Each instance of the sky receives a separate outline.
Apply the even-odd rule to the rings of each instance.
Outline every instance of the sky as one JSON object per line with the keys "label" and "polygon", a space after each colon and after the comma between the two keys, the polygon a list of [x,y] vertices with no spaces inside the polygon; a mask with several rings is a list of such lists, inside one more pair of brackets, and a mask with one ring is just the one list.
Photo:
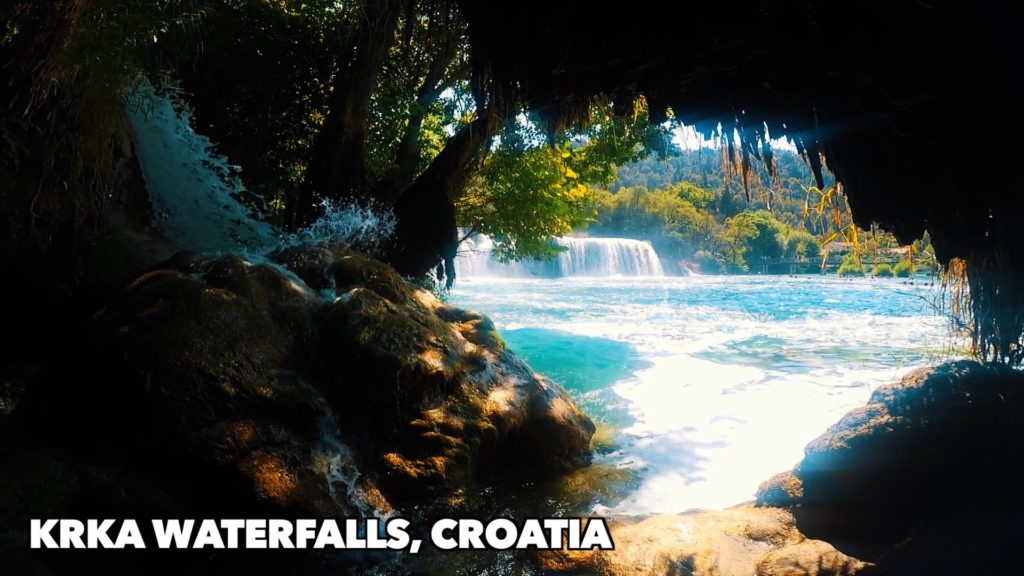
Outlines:
{"label": "sky", "polygon": [[[718,144],[714,138],[710,139],[705,139],[691,126],[682,125],[674,129],[673,139],[673,143],[685,150],[695,150],[701,148],[718,148]],[[783,149],[795,152],[796,148],[791,142],[783,138],[781,139],[771,139],[770,142],[773,149]],[[736,136],[738,140],[738,133]]]}

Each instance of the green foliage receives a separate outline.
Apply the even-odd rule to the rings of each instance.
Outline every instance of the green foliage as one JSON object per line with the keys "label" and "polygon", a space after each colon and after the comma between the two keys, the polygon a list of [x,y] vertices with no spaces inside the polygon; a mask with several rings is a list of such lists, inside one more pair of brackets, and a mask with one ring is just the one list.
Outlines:
{"label": "green foliage", "polygon": [[912,276],[915,271],[915,266],[909,259],[905,259],[898,262],[893,266],[892,271],[896,277],[905,278]]}
{"label": "green foliage", "polygon": [[873,277],[892,277],[894,274],[892,267],[886,263],[877,263],[872,266],[871,275]]}
{"label": "green foliage", "polygon": [[[591,202],[599,217],[598,221],[591,225],[591,230],[598,234],[619,235],[652,240],[658,253],[671,258],[688,256],[707,244],[715,232],[716,222],[713,215],[697,207],[688,199],[680,194],[680,188],[650,191],[640,187],[620,189],[616,194],[601,189],[591,193]],[[691,185],[687,191],[689,198],[700,198],[707,192]]]}
{"label": "green foliage", "polygon": [[[536,122],[524,117],[510,123],[500,137],[498,146],[488,155],[478,176],[474,178],[457,204],[459,226],[471,232],[487,234],[494,243],[494,254],[501,260],[542,259],[550,258],[562,250],[551,239],[570,233],[594,220],[597,208],[609,195],[591,189],[592,184],[607,184],[620,164],[633,161],[648,153],[645,143],[653,129],[647,122],[645,110],[641,107],[633,117],[623,119],[612,116],[607,105],[596,105],[592,113],[595,122],[583,132],[562,135],[552,144]],[[674,228],[672,232],[682,237],[686,233]],[[696,211],[690,204],[690,212],[696,217]]]}
{"label": "green foliage", "polygon": [[[0,189],[0,200],[9,211],[28,210],[34,231],[48,236],[54,232],[41,227],[95,227],[108,200],[117,195],[124,174],[125,156],[130,152],[130,132],[123,117],[132,89],[144,75],[156,76],[170,63],[198,48],[194,26],[201,16],[204,3],[199,0],[51,0],[47,2],[14,1],[0,10],[0,85],[5,86],[0,104],[0,165],[17,165],[20,174],[31,180],[28,192],[6,182]],[[170,36],[181,38],[181,42],[163,42]]]}
{"label": "green foliage", "polygon": [[707,212],[716,199],[714,192],[698,186],[689,182],[681,182],[672,186],[669,191],[678,197],[686,201],[699,210]]}
{"label": "green foliage", "polygon": [[481,175],[470,186],[459,204],[460,225],[474,232],[489,235],[494,243],[494,253],[500,259],[546,258],[557,254],[559,249],[550,239],[566,234],[587,222],[586,202],[587,188],[568,175],[564,154],[557,149],[543,146],[521,152],[501,147],[490,155]]}
{"label": "green foliage", "polygon": [[273,208],[283,208],[283,198],[301,184],[313,141],[328,112],[331,80],[337,71],[339,55],[352,33],[352,3],[345,10],[334,0],[309,0],[302,2],[263,0],[223,0],[212,3],[203,22],[206,31],[203,53],[177,70],[184,90],[195,111],[196,129],[216,142],[220,151],[242,168],[241,177],[249,191]]}
{"label": "green foliage", "polygon": [[817,237],[805,230],[794,229],[790,231],[786,237],[785,246],[785,258],[789,260],[794,260],[804,262],[818,262],[821,257],[821,245]]}
{"label": "green foliage", "polygon": [[865,274],[864,269],[859,257],[854,253],[849,253],[843,260],[838,269],[838,275],[845,277],[863,277]]}
{"label": "green foliage", "polygon": [[767,210],[760,210],[753,212],[743,212],[731,218],[726,221],[726,236],[729,240],[742,244],[744,258],[748,266],[769,260],[781,258],[785,252],[784,240],[788,227]]}
{"label": "green foliage", "polygon": [[[589,228],[597,234],[651,240],[663,261],[696,263],[705,273],[803,273],[836,269],[848,251],[882,262],[901,251],[893,234],[877,229],[862,231],[853,224],[844,193],[832,185],[823,190],[801,184],[812,178],[810,170],[793,151],[777,150],[775,156],[781,182],[774,183],[763,174],[755,183],[761,191],[747,200],[735,176],[726,169],[714,150],[687,151],[663,161],[648,159],[620,168],[620,177],[608,190],[593,193],[597,220]],[[926,236],[911,248],[916,263],[934,261],[934,252]],[[830,253],[825,253],[825,244],[840,242],[840,247],[830,246]],[[846,274],[856,269],[847,264]]]}

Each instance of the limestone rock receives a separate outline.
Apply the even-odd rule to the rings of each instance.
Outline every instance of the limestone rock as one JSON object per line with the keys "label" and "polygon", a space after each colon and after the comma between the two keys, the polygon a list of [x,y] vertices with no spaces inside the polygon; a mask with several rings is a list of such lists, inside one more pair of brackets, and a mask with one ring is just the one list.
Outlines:
{"label": "limestone rock", "polygon": [[535,561],[540,568],[549,572],[609,576],[658,576],[676,574],[695,576],[798,576],[853,575],[866,565],[837,551],[827,543],[805,539],[796,529],[792,515],[783,510],[745,505],[721,511],[707,511],[676,515],[660,515],[637,521],[615,520],[609,526],[616,548],[608,551],[544,551],[535,554]]}
{"label": "limestone rock", "polygon": [[518,464],[535,475],[551,475],[589,464],[593,422],[579,410],[564,390],[537,374],[505,347],[492,322],[483,315],[452,308],[425,290],[412,287],[387,266],[353,253],[329,265],[339,297],[324,316],[314,357],[318,380],[335,410],[362,447],[378,461],[382,486],[403,500],[443,496],[468,485],[476,472],[496,469],[515,470]]}

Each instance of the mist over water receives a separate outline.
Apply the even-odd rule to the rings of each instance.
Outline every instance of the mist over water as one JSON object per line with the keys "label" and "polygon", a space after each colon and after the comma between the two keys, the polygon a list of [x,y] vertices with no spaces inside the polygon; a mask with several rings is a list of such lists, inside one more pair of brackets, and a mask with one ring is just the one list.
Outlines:
{"label": "mist over water", "polygon": [[590,415],[615,427],[615,447],[598,454],[594,462],[634,471],[638,486],[623,500],[598,502],[593,512],[633,515],[725,507],[751,499],[760,481],[792,467],[802,457],[803,447],[850,409],[864,403],[874,388],[897,379],[912,368],[940,361],[953,341],[945,319],[935,315],[928,301],[939,297],[939,288],[890,280],[825,277],[693,277],[519,280],[463,277],[451,294],[453,304],[489,313],[512,348],[540,371],[566,386]]}

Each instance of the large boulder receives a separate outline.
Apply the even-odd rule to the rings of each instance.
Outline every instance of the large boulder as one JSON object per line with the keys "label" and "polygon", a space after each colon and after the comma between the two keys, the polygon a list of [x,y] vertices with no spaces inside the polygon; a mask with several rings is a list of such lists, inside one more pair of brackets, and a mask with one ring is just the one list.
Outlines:
{"label": "large boulder", "polygon": [[786,507],[793,512],[800,530],[811,537],[824,540],[855,556],[879,561],[879,571],[896,565],[930,573],[1000,572],[988,563],[1010,551],[1004,529],[1022,509],[1019,495],[1024,448],[1024,373],[1003,367],[956,361],[933,369],[914,370],[896,384],[877,389],[865,406],[855,409],[806,447],[805,459],[790,473],[778,475],[760,487],[757,504]]}
{"label": "large boulder", "polygon": [[[520,469],[541,477],[562,473],[589,463],[589,445],[595,426],[578,408],[563,389],[534,372],[508,349],[487,316],[451,307],[427,291],[412,286],[387,265],[361,255],[311,247],[305,250],[293,249],[277,256],[303,276],[333,288],[338,296],[323,316],[313,354],[315,377],[344,426],[386,492],[399,500],[413,501],[446,496],[468,486],[474,475],[499,468],[507,472]],[[326,267],[311,264],[324,255],[331,257]]]}
{"label": "large boulder", "polygon": [[85,462],[102,462],[148,477],[166,478],[171,492],[181,496],[181,505],[220,515],[245,511],[308,516],[341,515],[354,511],[344,498],[337,498],[328,478],[325,460],[331,457],[323,441],[331,413],[326,399],[307,378],[294,369],[312,338],[316,311],[322,306],[309,289],[273,268],[234,256],[205,261],[194,255],[180,254],[136,279],[91,321],[78,361],[54,373],[45,384],[28,392],[16,416],[50,446],[77,451]]}
{"label": "large boulder", "polygon": [[507,349],[487,317],[450,307],[426,291],[410,285],[389,266],[335,244],[292,248],[273,257],[282,263],[252,261],[238,256],[207,258],[181,253],[140,276],[94,318],[75,356],[41,384],[28,389],[7,426],[18,426],[41,444],[77,452],[83,462],[97,461],[150,478],[164,478],[181,507],[213,517],[242,513],[308,518],[354,514],[356,505],[388,509],[391,501],[414,504],[467,489],[478,475],[511,469],[520,462],[535,475],[553,475],[588,464],[593,425],[563,390],[534,372]]}
{"label": "large boulder", "polygon": [[825,542],[805,539],[795,527],[792,515],[784,510],[743,505],[726,510],[655,516],[640,520],[621,519],[612,521],[609,526],[616,549],[605,551],[594,550],[582,551],[559,550],[534,553],[534,561],[544,572],[606,576],[659,576],[681,574],[696,576],[843,576],[855,574],[867,565],[840,552]]}

